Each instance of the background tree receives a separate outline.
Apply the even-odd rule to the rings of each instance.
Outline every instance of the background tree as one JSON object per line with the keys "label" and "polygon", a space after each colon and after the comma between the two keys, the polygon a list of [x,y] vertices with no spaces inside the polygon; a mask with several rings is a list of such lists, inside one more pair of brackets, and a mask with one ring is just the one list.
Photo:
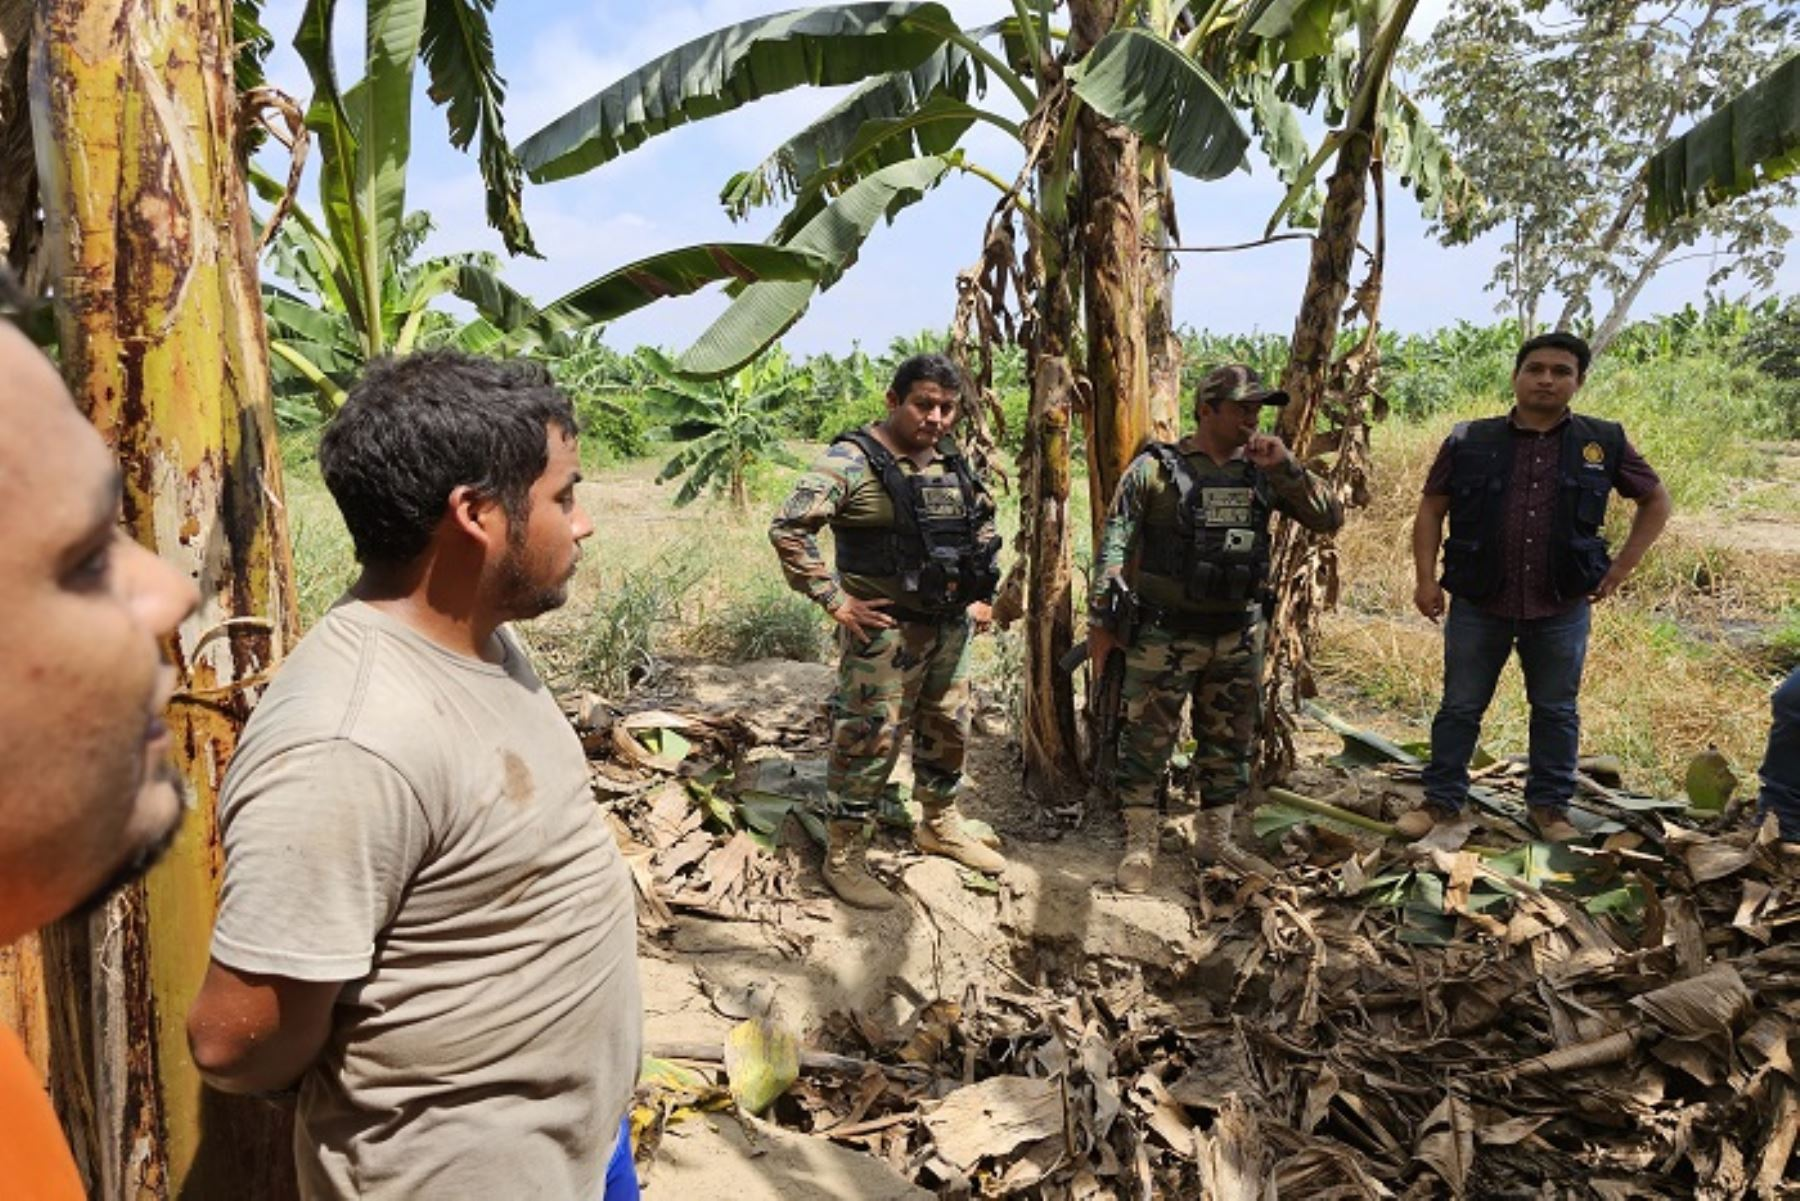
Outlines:
{"label": "background tree", "polygon": [[725,493],[738,516],[748,514],[748,473],[764,461],[798,468],[806,465],[785,449],[780,418],[783,409],[811,389],[806,372],[794,368],[778,347],[719,381],[691,382],[677,376],[668,360],[656,352],[641,352],[660,377],[642,389],[652,415],[667,422],[671,435],[683,443],[656,476],[658,484],[686,476],[674,503],[684,507],[709,490]]}
{"label": "background tree", "polygon": [[[814,295],[850,268],[873,226],[914,204],[954,170],[987,180],[1001,195],[983,241],[985,263],[963,294],[984,307],[983,350],[1016,305],[1015,337],[1027,350],[1031,407],[1020,475],[1028,640],[1024,742],[1027,785],[1040,795],[1065,790],[1079,778],[1072,688],[1054,664],[1073,637],[1069,556],[1070,425],[1078,397],[1077,328],[1082,263],[1077,242],[1075,104],[1154,132],[1176,169],[1208,179],[1235,169],[1249,141],[1219,89],[1167,39],[1135,30],[1111,29],[1093,47],[1078,46],[1022,1],[1011,20],[985,29],[962,29],[940,3],[837,4],[750,20],[692,41],[633,70],[522,143],[519,157],[534,181],[561,179],[590,170],[674,128],[795,87],[858,83],[841,102],[727,184],[721,200],[735,213],[772,202],[789,204],[769,241],[819,254],[832,264],[816,283],[751,284],[675,364],[680,371],[710,378],[738,369],[800,318]],[[1004,131],[1018,144],[1021,162],[1002,171],[970,159],[959,141],[977,122]],[[1011,104],[982,104],[991,83]]]}
{"label": "background tree", "polygon": [[[1494,228],[1508,237],[1492,283],[1528,334],[1537,328],[1546,299],[1562,298],[1551,324],[1560,329],[1593,319],[1595,349],[1602,350],[1621,329],[1638,295],[1681,245],[1706,237],[1721,249],[1709,285],[1739,274],[1760,286],[1769,286],[1791,233],[1774,213],[1800,195],[1792,182],[1773,184],[1738,203],[1687,216],[1653,233],[1646,225],[1647,159],[1667,141],[1679,121],[1705,112],[1761,75],[1794,44],[1796,13],[1791,6],[1746,0],[1470,0],[1455,7],[1435,31],[1424,64],[1424,91],[1443,107],[1443,126],[1465,168],[1492,204],[1487,216],[1465,233],[1446,228],[1440,236],[1455,245]],[[1507,96],[1506,120],[1495,120],[1496,96]]]}

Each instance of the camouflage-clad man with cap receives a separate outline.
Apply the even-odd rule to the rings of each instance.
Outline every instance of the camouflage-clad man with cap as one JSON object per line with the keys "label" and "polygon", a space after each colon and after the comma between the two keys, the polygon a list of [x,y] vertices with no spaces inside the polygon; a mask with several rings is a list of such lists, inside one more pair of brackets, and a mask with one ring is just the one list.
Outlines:
{"label": "camouflage-clad man with cap", "polygon": [[[968,653],[970,635],[991,621],[990,601],[998,580],[994,501],[946,434],[956,418],[963,380],[956,365],[943,355],[918,355],[900,364],[887,395],[887,418],[842,435],[798,482],[771,524],[770,536],[790,585],[828,611],[840,627],[840,671],[832,703],[833,737],[828,770],[826,882],[841,900],[859,908],[886,909],[897,899],[866,870],[865,844],[908,724],[913,734],[914,794],[924,813],[914,835],[916,846],[981,871],[998,872],[1006,860],[965,832],[956,805],[969,726]],[[836,573],[821,556],[815,535],[826,524],[833,530]]]}
{"label": "camouflage-clad man with cap", "polygon": [[1249,790],[1249,755],[1255,732],[1271,516],[1281,511],[1314,531],[1333,531],[1342,524],[1342,509],[1320,479],[1304,470],[1278,436],[1257,432],[1262,407],[1287,403],[1287,394],[1267,388],[1250,367],[1228,364],[1209,373],[1196,393],[1196,432],[1174,444],[1154,444],[1135,459],[1119,482],[1096,553],[1089,639],[1098,666],[1117,644],[1108,604],[1121,578],[1131,587],[1139,611],[1121,690],[1123,710],[1115,783],[1126,827],[1126,847],[1115,877],[1121,891],[1136,893],[1148,889],[1161,827],[1156,795],[1176,742],[1183,704],[1192,696],[1196,749],[1190,783],[1202,808],[1187,823],[1196,859],[1267,872],[1268,865],[1234,846],[1230,830],[1235,805]]}

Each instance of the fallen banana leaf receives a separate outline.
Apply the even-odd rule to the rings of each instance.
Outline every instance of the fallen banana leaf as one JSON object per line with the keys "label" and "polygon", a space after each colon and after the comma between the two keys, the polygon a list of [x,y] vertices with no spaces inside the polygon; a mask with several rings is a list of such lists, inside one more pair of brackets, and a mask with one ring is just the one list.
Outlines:
{"label": "fallen banana leaf", "polygon": [[1061,1133],[1064,1121],[1061,1091],[1055,1081],[1017,1076],[998,1076],[953,1091],[931,1112],[922,1121],[934,1140],[938,1154],[959,1170],[967,1174],[984,1158],[1005,1155],[1023,1145]]}

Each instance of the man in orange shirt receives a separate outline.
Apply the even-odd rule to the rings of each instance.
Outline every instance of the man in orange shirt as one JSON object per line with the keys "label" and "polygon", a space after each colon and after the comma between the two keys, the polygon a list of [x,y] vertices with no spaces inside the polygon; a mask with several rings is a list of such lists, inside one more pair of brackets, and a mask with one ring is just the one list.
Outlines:
{"label": "man in orange shirt", "polygon": [[[198,603],[192,582],[131,540],[120,525],[121,477],[113,456],[75,406],[55,367],[7,320],[24,306],[10,280],[0,272],[0,896],[0,946],[69,913],[84,911],[145,869],[171,838],[184,810],[161,713],[176,683],[159,645]],[[0,1026],[0,1196],[13,1201],[76,1201],[83,1196],[79,1177],[46,1095],[13,1032]]]}

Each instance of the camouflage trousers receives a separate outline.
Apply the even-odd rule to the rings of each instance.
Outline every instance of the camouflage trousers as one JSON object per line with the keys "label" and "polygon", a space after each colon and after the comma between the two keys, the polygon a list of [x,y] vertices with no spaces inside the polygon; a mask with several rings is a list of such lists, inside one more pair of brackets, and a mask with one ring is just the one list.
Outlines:
{"label": "camouflage trousers", "polygon": [[927,808],[952,802],[960,786],[970,720],[968,672],[970,623],[965,618],[942,624],[905,622],[876,632],[866,642],[841,629],[838,682],[830,706],[833,731],[828,767],[828,797],[822,808],[824,817],[872,818],[897,760],[906,729],[911,726],[915,797]]}
{"label": "camouflage trousers", "polygon": [[1192,725],[1197,744],[1192,761],[1190,784],[1203,808],[1233,804],[1249,792],[1249,759],[1258,722],[1260,697],[1257,687],[1264,629],[1259,621],[1248,628],[1220,635],[1177,633],[1156,625],[1141,629],[1127,652],[1115,783],[1120,807],[1154,806],[1160,784],[1177,743],[1183,704],[1193,698]]}

